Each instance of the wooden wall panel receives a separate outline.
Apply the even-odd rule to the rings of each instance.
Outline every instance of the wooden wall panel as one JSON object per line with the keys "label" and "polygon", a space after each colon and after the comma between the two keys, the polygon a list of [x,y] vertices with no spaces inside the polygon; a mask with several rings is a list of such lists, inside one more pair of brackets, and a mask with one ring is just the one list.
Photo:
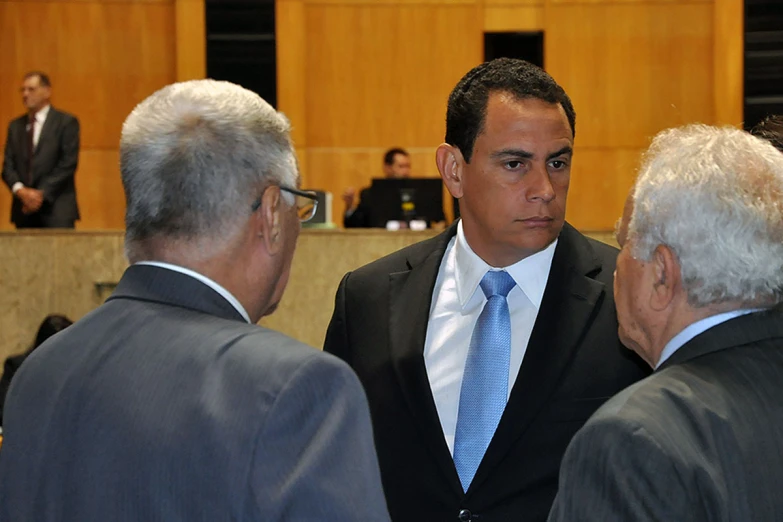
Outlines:
{"label": "wooden wall panel", "polygon": [[624,202],[636,176],[640,161],[642,149],[604,148],[591,148],[576,146],[574,154],[567,209],[567,220],[582,230],[612,230],[617,219],[621,216]]}
{"label": "wooden wall panel", "polygon": [[645,147],[650,136],[664,128],[697,121],[710,123],[713,119],[712,28],[712,7],[705,4],[665,5],[661,4],[619,5],[597,5],[553,6],[546,11],[547,20],[558,20],[556,24],[548,24],[545,42],[545,60],[547,69],[569,94],[577,111],[577,145],[588,147]]}
{"label": "wooden wall panel", "polygon": [[119,151],[115,149],[92,149],[83,151],[80,155],[80,166],[76,176],[76,182],[77,196],[83,218],[77,226],[81,229],[124,229],[125,201],[119,167]]}
{"label": "wooden wall panel", "polygon": [[498,5],[497,6],[487,5],[484,9],[484,31],[489,32],[509,32],[532,31],[540,31],[545,28],[544,17],[545,10],[543,5],[520,6]]}
{"label": "wooden wall panel", "polygon": [[715,0],[714,15],[714,37],[713,56],[714,78],[714,97],[715,123],[731,125],[741,127],[744,119],[744,9],[744,0]]}
{"label": "wooden wall panel", "polygon": [[[340,196],[347,186],[364,187],[370,178],[381,173],[382,154],[389,146],[433,150],[442,142],[445,131],[445,110],[448,93],[464,72],[480,62],[482,57],[482,22],[480,6],[474,2],[357,3],[349,2],[329,3],[280,1],[278,5],[278,77],[281,109],[292,119],[296,144],[304,159],[301,163],[305,185],[331,191],[334,196],[333,214],[337,222],[343,207]],[[414,161],[414,172],[434,174],[434,152],[426,159],[417,152]],[[426,172],[420,168],[427,163]]]}

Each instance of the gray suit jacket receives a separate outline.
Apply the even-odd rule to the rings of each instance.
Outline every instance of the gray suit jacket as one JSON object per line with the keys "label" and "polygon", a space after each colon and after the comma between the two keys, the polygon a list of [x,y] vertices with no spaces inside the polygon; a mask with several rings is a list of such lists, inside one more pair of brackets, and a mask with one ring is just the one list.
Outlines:
{"label": "gray suit jacket", "polygon": [[651,376],[621,392],[596,412],[570,443],[561,468],[559,492],[549,518],[550,522],[569,521],[716,521],[757,522],[783,520],[783,316],[778,309],[739,317],[711,328],[682,347]]}
{"label": "gray suit jacket", "polygon": [[[5,147],[2,177],[10,189],[17,182],[21,182],[26,186],[42,190],[44,195],[44,203],[39,213],[42,226],[71,226],[74,221],[80,219],[76,198],[74,176],[78,164],[79,146],[79,122],[73,115],[51,108],[41,131],[38,143],[34,151],[32,173],[28,173],[27,127],[27,114],[15,119],[10,123]],[[24,224],[27,218],[22,212],[21,202],[14,198],[10,220],[18,225]]]}
{"label": "gray suit jacket", "polygon": [[358,379],[342,361],[278,333],[244,322],[238,312],[215,291],[191,277],[153,266],[131,266],[107,303],[42,345],[30,356],[13,380],[5,408],[5,438],[0,456],[0,520],[7,521],[362,521],[388,521],[373,443],[367,403]]}

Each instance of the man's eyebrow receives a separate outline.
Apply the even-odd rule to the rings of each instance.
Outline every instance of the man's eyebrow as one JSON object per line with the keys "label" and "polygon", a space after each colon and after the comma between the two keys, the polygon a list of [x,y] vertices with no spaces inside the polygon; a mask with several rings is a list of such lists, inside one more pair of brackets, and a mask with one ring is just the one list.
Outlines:
{"label": "man's eyebrow", "polygon": [[555,152],[550,154],[547,156],[547,160],[549,160],[557,157],[560,156],[573,153],[573,150],[571,146],[566,146]]}
{"label": "man's eyebrow", "polygon": [[528,151],[521,149],[504,149],[494,152],[489,156],[493,159],[497,159],[507,157],[516,157],[529,159],[534,157],[534,154]]}

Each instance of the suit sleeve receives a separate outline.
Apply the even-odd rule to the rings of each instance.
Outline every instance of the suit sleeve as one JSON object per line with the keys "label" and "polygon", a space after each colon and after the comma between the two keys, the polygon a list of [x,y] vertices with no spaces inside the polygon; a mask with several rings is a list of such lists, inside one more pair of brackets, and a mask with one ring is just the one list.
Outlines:
{"label": "suit sleeve", "polygon": [[2,172],[2,178],[9,188],[12,188],[14,184],[21,181],[18,172],[16,161],[14,154],[12,143],[13,121],[9,126],[4,151],[4,156]]}
{"label": "suit sleeve", "polygon": [[259,435],[253,460],[251,484],[260,518],[265,520],[300,521],[389,522],[389,517],[382,489],[379,469],[375,451],[367,401],[358,379],[346,365],[335,358],[318,356],[300,367],[278,396]]}
{"label": "suit sleeve", "polygon": [[369,189],[363,189],[360,193],[360,200],[359,204],[350,215],[344,215],[344,228],[367,228],[371,227],[370,219],[369,196]]}
{"label": "suit sleeve", "polygon": [[346,362],[351,363],[349,356],[348,333],[346,319],[346,288],[348,279],[351,274],[350,272],[344,276],[339,285],[336,293],[334,309],[332,318],[328,326],[323,348],[324,351],[335,355]]}
{"label": "suit sleeve", "polygon": [[697,515],[701,503],[699,498],[688,498],[689,486],[678,471],[677,456],[665,450],[641,427],[616,419],[590,421],[579,431],[570,444],[562,461],[558,492],[548,519],[549,522],[572,522],[587,521],[618,522],[651,521],[668,522],[678,520],[708,520]]}
{"label": "suit sleeve", "polygon": [[59,157],[57,163],[52,172],[44,177],[39,187],[43,191],[45,200],[50,203],[56,199],[66,184],[74,178],[78,163],[79,150],[80,144],[80,126],[77,118],[69,116],[63,127],[62,133],[60,139]]}

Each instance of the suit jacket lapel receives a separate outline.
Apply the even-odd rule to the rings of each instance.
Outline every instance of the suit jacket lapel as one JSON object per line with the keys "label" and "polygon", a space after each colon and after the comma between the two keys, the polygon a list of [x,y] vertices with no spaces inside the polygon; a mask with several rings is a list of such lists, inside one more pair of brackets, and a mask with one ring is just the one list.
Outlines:
{"label": "suit jacket lapel", "polygon": [[572,358],[595,309],[606,291],[604,285],[591,277],[601,269],[601,264],[587,240],[567,223],[560,235],[542,302],[521,367],[499,425],[467,493],[469,494],[485,480],[503,459],[516,440],[523,434],[547,403],[557,387],[564,371]]}
{"label": "suit jacket lapel", "polygon": [[422,436],[448,482],[456,494],[462,495],[462,490],[451,455],[445,440],[426,371],[423,354],[433,291],[440,265],[449,241],[456,233],[456,222],[444,233],[421,245],[420,249],[408,259],[409,270],[390,274],[389,332],[392,363],[408,407]]}
{"label": "suit jacket lapel", "polygon": [[672,354],[656,371],[660,371],[666,367],[686,362],[707,354],[748,344],[757,343],[768,339],[783,338],[783,304],[771,309],[740,316],[719,324],[696,336]]}
{"label": "suit jacket lapel", "polygon": [[156,302],[180,307],[227,319],[245,321],[241,314],[224,298],[210,287],[188,275],[164,268],[150,265],[132,265],[124,273],[115,291],[106,301],[124,298]]}

